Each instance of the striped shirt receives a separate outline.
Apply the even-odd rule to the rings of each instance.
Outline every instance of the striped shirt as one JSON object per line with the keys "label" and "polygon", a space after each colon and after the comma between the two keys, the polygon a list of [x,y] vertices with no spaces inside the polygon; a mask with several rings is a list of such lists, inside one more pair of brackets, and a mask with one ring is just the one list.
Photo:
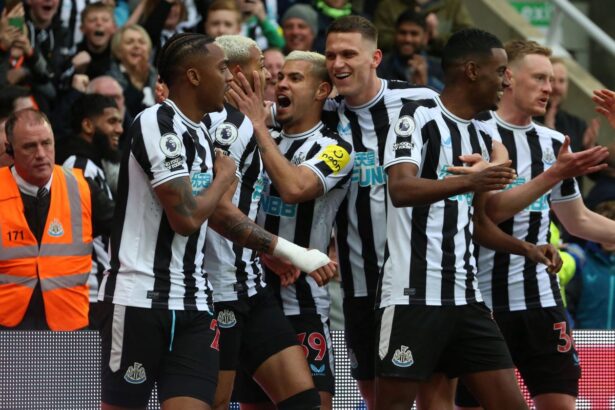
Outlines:
{"label": "striped shirt", "polygon": [[[335,215],[346,193],[353,164],[354,156],[351,145],[344,141],[335,133],[319,122],[315,127],[303,133],[291,135],[278,132],[271,133],[281,152],[292,164],[309,168],[319,179],[322,185],[324,194],[318,198],[298,204],[287,204],[283,202],[277,190],[266,175],[262,193],[262,199],[257,221],[268,231],[303,247],[316,249],[326,253],[330,242]],[[317,313],[324,317],[328,317],[330,301],[327,288],[318,286],[313,278],[302,272],[300,278],[292,285],[281,289],[279,278],[274,274],[266,270],[268,283],[280,298],[286,315]]]}
{"label": "striped shirt", "polygon": [[[89,299],[91,303],[97,302],[100,283],[104,272],[110,268],[110,261],[108,251],[109,237],[100,235],[93,239],[92,264],[92,269],[88,279],[89,295]],[[90,178],[105,192],[110,199],[114,199],[108,184],[104,171],[90,159],[80,156],[72,155],[64,161],[63,166],[67,168],[77,168],[82,169],[85,177]]]}
{"label": "striped shirt", "polygon": [[[387,252],[381,280],[379,307],[386,307],[392,305],[428,305],[432,306],[461,305],[482,301],[476,278],[476,264],[472,239],[473,231],[473,192],[453,196],[428,205],[396,208],[388,200],[387,217]],[[397,164],[410,163],[418,167],[417,177],[433,180],[443,179],[449,175],[447,167],[462,165],[458,156],[479,152],[488,162],[491,149],[490,142],[473,121],[464,120],[449,112],[437,96],[435,100],[405,104],[388,135],[384,155],[384,170]]]}
{"label": "striped shirt", "polygon": [[[497,252],[481,247],[479,251],[478,264],[479,286],[486,303],[496,311],[514,311],[562,305],[557,276],[548,274],[545,265],[532,262],[523,256]],[[555,162],[564,137],[561,133],[533,122],[523,127],[508,124],[494,112],[488,114],[483,118],[486,125],[493,129],[492,135],[506,147],[517,175],[516,179],[507,189],[523,184],[538,176]],[[580,197],[579,187],[574,179],[567,179],[557,184],[553,189],[534,201],[531,205],[508,220],[501,223],[500,227],[504,232],[522,240],[538,245],[549,243],[550,203],[572,200]]]}
{"label": "striped shirt", "polygon": [[[236,162],[239,182],[232,201],[244,214],[255,222],[260,200],[260,193],[263,187],[263,166],[254,136],[252,122],[234,107],[227,105],[221,113],[210,113],[204,121],[214,141],[214,146],[227,151]],[[241,297],[252,296],[265,286],[259,260],[255,251],[234,244],[209,228],[206,239],[205,269],[213,285],[215,302],[237,300]]]}
{"label": "striped shirt", "polygon": [[325,108],[324,122],[332,129],[336,129],[341,137],[352,144],[355,151],[355,162],[348,194],[344,201],[336,218],[336,236],[338,254],[344,297],[364,297],[370,295],[375,295],[379,274],[383,266],[386,237],[386,184],[386,174],[382,168],[386,138],[394,118],[406,101],[429,99],[439,95],[429,88],[412,86],[407,82],[381,80],[381,87],[377,95],[364,105],[356,107],[348,106],[343,99],[329,100]]}
{"label": "striped shirt", "polygon": [[211,302],[211,292],[206,274],[202,269],[207,222],[196,232],[186,237],[174,232],[154,189],[163,184],[180,177],[189,177],[193,195],[197,195],[209,186],[213,177],[213,144],[203,122],[196,123],[187,118],[170,99],[163,103],[147,108],[135,120],[129,130],[130,149],[125,152],[122,159],[111,240],[111,269],[104,279],[99,297],[116,304],[147,308],[157,308],[175,310],[208,310]]}

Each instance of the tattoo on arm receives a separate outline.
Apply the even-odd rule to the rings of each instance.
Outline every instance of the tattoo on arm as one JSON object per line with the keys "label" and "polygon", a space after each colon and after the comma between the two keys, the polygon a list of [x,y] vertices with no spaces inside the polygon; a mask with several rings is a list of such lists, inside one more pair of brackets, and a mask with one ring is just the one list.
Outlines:
{"label": "tattoo on arm", "polygon": [[183,216],[192,216],[197,204],[192,192],[192,187],[187,178],[175,178],[168,183],[171,190],[177,195],[178,201],[173,208],[175,212]]}
{"label": "tattoo on arm", "polygon": [[261,227],[254,223],[251,219],[244,215],[239,215],[230,217],[225,224],[224,228],[226,237],[238,245],[244,246],[257,251],[264,252],[270,252],[271,245],[274,238],[272,234],[265,230]]}

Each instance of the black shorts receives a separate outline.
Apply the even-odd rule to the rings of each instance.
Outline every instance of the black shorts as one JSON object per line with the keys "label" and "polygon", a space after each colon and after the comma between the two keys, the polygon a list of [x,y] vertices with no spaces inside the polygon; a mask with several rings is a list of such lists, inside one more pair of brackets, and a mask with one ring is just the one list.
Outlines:
{"label": "black shorts", "polygon": [[[511,312],[498,312],[494,313],[495,318],[508,345],[514,363],[523,378],[531,397],[547,393],[561,393],[576,397],[578,393],[578,383],[581,373],[578,357],[571,334],[571,330],[562,306]],[[466,389],[459,390],[456,401],[461,405],[469,407],[479,404]]]}
{"label": "black shorts", "polygon": [[260,365],[271,356],[289,347],[297,344],[297,340],[294,330],[284,314],[278,302],[266,287],[250,298],[235,301],[215,303],[215,307],[220,335],[220,370],[236,370],[240,364],[249,374],[253,374]]}
{"label": "black shorts", "polygon": [[376,373],[377,377],[387,377],[404,378],[420,381],[428,380],[434,372],[445,373],[451,378],[466,374],[492,370],[513,368],[512,361],[504,340],[488,308],[482,303],[460,306],[391,306],[377,311],[377,321],[378,337],[377,342]]}
{"label": "black shorts", "polygon": [[[334,394],[335,388],[332,342],[328,324],[322,320],[320,315],[314,314],[312,315],[303,315],[287,316],[296,333],[296,337],[302,346],[305,353],[315,386],[318,391]],[[246,371],[238,371],[233,394],[233,400],[242,403],[260,403],[269,401],[268,397]]]}
{"label": "black shorts", "polygon": [[351,369],[351,374],[354,379],[359,380],[373,380],[375,376],[374,370],[375,362],[376,321],[375,302],[375,296],[368,296],[366,297],[345,297],[343,302],[345,337]]}
{"label": "black shorts", "polygon": [[124,407],[146,407],[154,384],[157,383],[159,401],[163,402],[171,397],[189,396],[212,405],[216,387],[218,371],[218,339],[216,321],[210,313],[201,311],[176,311],[130,307],[106,303],[108,310],[102,320],[102,399],[104,403]]}

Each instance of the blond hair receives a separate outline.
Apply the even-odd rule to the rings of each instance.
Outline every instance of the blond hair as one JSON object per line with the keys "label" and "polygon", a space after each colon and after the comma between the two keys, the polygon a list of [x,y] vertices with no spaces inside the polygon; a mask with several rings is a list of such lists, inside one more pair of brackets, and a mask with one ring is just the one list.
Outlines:
{"label": "blond hair", "polygon": [[141,26],[137,24],[132,24],[130,25],[124,26],[118,30],[116,32],[113,36],[111,43],[111,51],[114,57],[119,60],[120,58],[120,48],[122,40],[123,35],[126,31],[131,30],[138,32],[143,36],[147,44],[148,48],[148,53],[151,53],[152,47],[152,42],[150,37],[146,30]]}
{"label": "blond hair", "polygon": [[312,73],[318,80],[326,82],[331,84],[331,82],[326,65],[326,60],[324,56],[316,52],[306,51],[301,51],[295,50],[290,53],[285,58],[285,62],[292,61],[305,61],[310,63],[312,67]]}
{"label": "blond hair", "polygon": [[508,63],[511,64],[524,58],[525,56],[535,54],[542,55],[551,58],[552,52],[550,48],[543,46],[538,43],[534,41],[524,40],[513,40],[505,43],[504,47],[508,57]]}

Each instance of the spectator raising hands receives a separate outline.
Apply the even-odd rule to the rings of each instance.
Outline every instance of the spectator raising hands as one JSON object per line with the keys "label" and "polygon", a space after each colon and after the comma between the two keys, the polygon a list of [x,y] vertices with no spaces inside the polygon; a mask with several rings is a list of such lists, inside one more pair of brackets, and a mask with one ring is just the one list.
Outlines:
{"label": "spectator raising hands", "polygon": [[603,89],[601,90],[595,90],[592,99],[597,105],[596,107],[596,111],[604,116],[612,127],[615,128],[615,92],[608,89]]}

